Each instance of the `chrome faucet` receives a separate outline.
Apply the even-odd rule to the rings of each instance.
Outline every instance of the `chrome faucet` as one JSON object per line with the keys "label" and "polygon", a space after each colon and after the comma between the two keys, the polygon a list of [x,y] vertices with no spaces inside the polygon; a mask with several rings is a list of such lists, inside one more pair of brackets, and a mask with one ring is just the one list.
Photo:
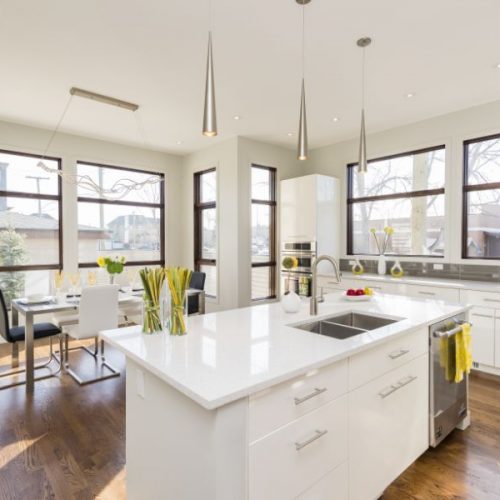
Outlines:
{"label": "chrome faucet", "polygon": [[317,289],[317,268],[318,264],[322,261],[327,261],[331,263],[334,269],[337,283],[341,283],[341,279],[338,262],[332,257],[327,255],[321,255],[315,259],[312,265],[312,295],[310,301],[310,315],[317,315],[318,304]]}

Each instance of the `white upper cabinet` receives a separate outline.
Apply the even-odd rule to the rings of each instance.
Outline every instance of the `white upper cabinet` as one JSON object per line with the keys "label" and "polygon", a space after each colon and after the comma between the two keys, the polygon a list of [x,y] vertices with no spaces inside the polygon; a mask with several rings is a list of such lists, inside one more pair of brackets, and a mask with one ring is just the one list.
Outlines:
{"label": "white upper cabinet", "polygon": [[338,258],[339,254],[339,246],[340,230],[339,226],[340,216],[339,183],[338,179],[332,177],[315,174],[281,181],[281,242],[317,242],[317,255],[325,253]]}

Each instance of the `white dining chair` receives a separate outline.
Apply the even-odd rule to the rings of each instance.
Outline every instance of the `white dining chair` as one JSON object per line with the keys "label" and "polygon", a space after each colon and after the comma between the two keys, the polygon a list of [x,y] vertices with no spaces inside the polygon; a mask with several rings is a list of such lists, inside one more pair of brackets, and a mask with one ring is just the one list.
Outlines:
{"label": "white dining chair", "polygon": [[[61,324],[65,338],[64,359],[65,370],[81,385],[87,384],[115,377],[121,375],[118,371],[106,362],[104,354],[104,341],[100,341],[100,353],[98,335],[99,331],[116,328],[118,324],[118,301],[119,285],[98,285],[82,289],[79,305],[78,320],[76,324]],[[94,357],[96,363],[100,363],[101,372],[106,368],[110,373],[95,378],[83,380],[70,366],[69,352],[77,349],[82,349]],[[94,351],[84,346],[69,349],[68,343],[69,337],[78,340],[94,338]]]}

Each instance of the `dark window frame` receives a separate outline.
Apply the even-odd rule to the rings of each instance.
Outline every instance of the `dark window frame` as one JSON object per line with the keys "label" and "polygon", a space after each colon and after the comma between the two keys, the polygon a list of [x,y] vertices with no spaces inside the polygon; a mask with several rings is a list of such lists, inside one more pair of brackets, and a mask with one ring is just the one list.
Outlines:
{"label": "dark window frame", "polygon": [[[6,197],[54,201],[58,202],[58,263],[48,264],[32,264],[16,266],[0,266],[0,272],[17,272],[45,270],[62,270],[63,266],[63,221],[62,198],[62,180],[60,175],[58,175],[57,188],[58,186],[58,194],[54,195],[22,192],[6,190],[0,190],[0,196]],[[57,170],[62,171],[62,159],[55,157],[30,153],[0,149],[0,154],[5,154],[24,157],[33,158],[41,160],[48,160],[57,162]]]}
{"label": "dark window frame", "polygon": [[[216,198],[214,201],[206,202],[201,202],[201,179],[203,175],[213,172],[217,172],[216,166],[205,170],[195,172],[193,176],[194,190],[194,271],[200,271],[202,266],[212,266],[217,268],[217,259],[205,259],[202,255],[202,221],[203,211],[207,209],[215,209],[217,214],[218,178],[216,176]],[[216,295],[210,295],[208,293],[206,297],[217,298],[218,292],[218,280],[217,278],[216,289]],[[217,246],[217,256],[218,254],[218,244]],[[218,227],[218,219],[216,224]]]}
{"label": "dark window frame", "polygon": [[[347,164],[347,208],[346,212],[347,222],[346,226],[347,236],[347,255],[352,256],[363,255],[376,256],[376,254],[356,253],[353,252],[353,235],[352,231],[353,225],[352,219],[353,215],[353,205],[357,203],[373,201],[381,201],[393,199],[400,199],[445,194],[445,187],[425,190],[420,190],[375,196],[369,196],[353,198],[353,170],[358,166],[358,162]],[[439,150],[447,150],[445,144],[438,145],[376,158],[368,160],[368,165],[371,163],[390,160],[402,157],[426,153]],[[444,256],[435,255],[401,254],[391,254],[391,256],[398,257],[423,258],[430,259],[444,259]]]}
{"label": "dark window frame", "polygon": [[500,260],[500,257],[487,257],[467,256],[468,224],[468,192],[481,191],[495,189],[500,189],[500,182],[476,184],[468,184],[469,162],[468,148],[470,144],[491,140],[500,139],[500,133],[496,134],[493,134],[463,141],[463,166],[462,189],[462,259],[471,260]]}
{"label": "dark window frame", "polygon": [[[99,163],[77,159],[76,166],[77,170],[79,165],[84,165],[101,168],[154,175],[160,177],[160,203],[154,203],[141,202],[118,200],[110,200],[102,198],[97,198],[81,196],[77,196],[77,211],[79,202],[87,203],[102,204],[117,205],[144,208],[156,208],[160,210],[160,259],[152,260],[134,260],[125,262],[125,266],[165,266],[165,174],[161,172],[152,171]],[[80,262],[78,257],[78,268],[93,268],[97,267],[96,262]]]}
{"label": "dark window frame", "polygon": [[270,206],[270,255],[271,259],[266,262],[251,263],[251,268],[266,267],[270,268],[269,279],[269,295],[265,297],[251,298],[252,302],[275,299],[276,297],[276,269],[277,265],[276,258],[276,241],[277,237],[276,233],[277,221],[277,168],[265,166],[258,164],[251,164],[251,169],[254,168],[265,170],[270,172],[270,200],[263,200],[251,198],[251,204]]}

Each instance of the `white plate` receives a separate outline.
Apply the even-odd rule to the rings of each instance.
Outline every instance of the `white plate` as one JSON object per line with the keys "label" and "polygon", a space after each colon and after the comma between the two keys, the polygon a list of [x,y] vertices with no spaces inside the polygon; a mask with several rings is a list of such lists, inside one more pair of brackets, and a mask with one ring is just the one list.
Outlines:
{"label": "white plate", "polygon": [[352,296],[348,296],[345,291],[343,295],[344,300],[356,302],[362,302],[369,301],[372,299],[372,295],[366,295]]}
{"label": "white plate", "polygon": [[46,296],[42,295],[36,296],[32,295],[34,296],[29,296],[25,298],[20,299],[19,301],[21,304],[28,305],[44,304],[49,303],[53,301],[53,297],[51,296]]}

